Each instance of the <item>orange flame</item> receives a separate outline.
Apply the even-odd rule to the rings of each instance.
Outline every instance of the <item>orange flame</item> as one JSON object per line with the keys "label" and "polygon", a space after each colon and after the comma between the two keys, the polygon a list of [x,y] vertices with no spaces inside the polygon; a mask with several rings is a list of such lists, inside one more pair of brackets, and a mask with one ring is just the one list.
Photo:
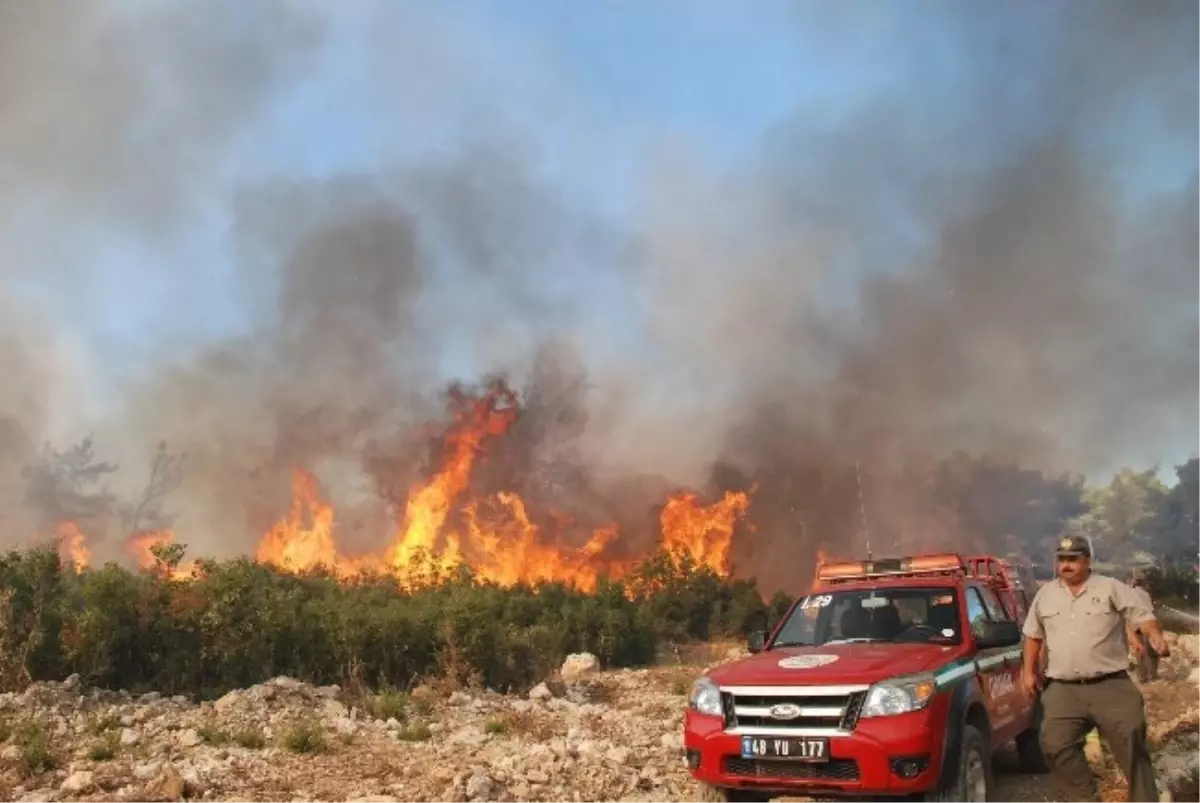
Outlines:
{"label": "orange flame", "polygon": [[[503,434],[516,421],[517,409],[512,393],[506,390],[499,392],[493,391],[470,403],[465,411],[459,413],[446,436],[446,455],[441,469],[430,482],[416,489],[407,502],[404,518],[394,542],[385,556],[386,563],[396,572],[407,573],[416,556],[438,554],[437,541],[455,500],[467,486],[473,466],[487,440]],[[449,533],[444,540],[441,564],[444,569],[461,563],[461,541]]]}
{"label": "orange flame", "polygon": [[556,581],[567,583],[585,591],[595,591],[603,565],[598,559],[617,534],[615,525],[596,530],[584,545],[578,548],[563,547],[560,538],[549,544],[541,540],[538,526],[531,522],[522,499],[516,494],[501,491],[491,500],[496,511],[491,517],[481,514],[477,503],[471,502],[466,509],[467,528],[471,550],[469,557],[478,577],[507,587],[522,582],[530,583]]}
{"label": "orange flame", "polygon": [[702,504],[693,492],[684,492],[669,499],[659,516],[664,549],[668,551],[686,553],[699,566],[706,567],[723,576],[729,573],[729,555],[736,523],[744,514],[748,505],[747,493],[730,491],[720,500],[707,507]]}
{"label": "orange flame", "polygon": [[340,564],[333,536],[334,510],[320,499],[315,478],[308,472],[298,469],[293,472],[293,496],[290,514],[275,524],[261,539],[255,556],[258,561],[272,564],[287,571],[300,572],[320,566],[338,568]]}
{"label": "orange flame", "polygon": [[[504,586],[522,583],[561,582],[586,592],[594,591],[604,575],[616,581],[628,575],[639,560],[620,547],[620,532],[615,524],[579,529],[567,515],[550,510],[547,517],[531,515],[524,498],[509,489],[474,497],[468,495],[472,473],[493,442],[508,433],[520,414],[514,394],[499,382],[479,397],[453,394],[454,418],[442,437],[442,451],[435,474],[411,489],[391,542],[376,553],[352,557],[339,551],[333,505],[323,499],[317,477],[300,467],[293,470],[291,510],[264,533],[255,549],[255,559],[289,572],[303,572],[323,567],[346,579],[362,571],[385,572],[409,587],[436,582],[454,567],[468,566],[477,578]],[[668,498],[659,515],[659,546],[669,553],[688,556],[695,565],[727,577],[735,530],[743,525],[752,492],[732,491],[708,504],[692,491],[682,491]],[[124,547],[142,569],[159,565],[151,548],[175,542],[172,530],[140,532],[126,540]],[[82,567],[90,559],[77,528],[72,535],[59,537],[75,564]],[[195,576],[195,561],[169,572],[173,579]]]}
{"label": "orange flame", "polygon": [[83,533],[75,522],[69,520],[59,521],[56,527],[56,535],[59,547],[60,556],[64,561],[69,562],[76,573],[81,572],[91,564],[91,553],[86,544],[86,539]]}

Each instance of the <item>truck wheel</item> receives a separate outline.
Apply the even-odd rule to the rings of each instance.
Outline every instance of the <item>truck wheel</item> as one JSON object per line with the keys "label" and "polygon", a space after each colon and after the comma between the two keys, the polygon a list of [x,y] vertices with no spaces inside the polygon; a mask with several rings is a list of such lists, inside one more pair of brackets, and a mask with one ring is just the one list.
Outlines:
{"label": "truck wheel", "polygon": [[924,796],[926,801],[988,801],[991,783],[990,757],[987,742],[977,728],[969,724],[963,726],[961,753],[959,759],[957,777],[947,782],[943,779],[938,788]]}
{"label": "truck wheel", "polygon": [[698,783],[699,788],[697,798],[702,803],[724,803],[736,801],[747,803],[769,802],[770,796],[751,790],[735,789],[718,787],[703,783]]}
{"label": "truck wheel", "polygon": [[1015,740],[1017,750],[1019,767],[1022,772],[1032,774],[1042,774],[1050,772],[1050,768],[1039,741],[1039,729],[1035,726],[1018,735]]}

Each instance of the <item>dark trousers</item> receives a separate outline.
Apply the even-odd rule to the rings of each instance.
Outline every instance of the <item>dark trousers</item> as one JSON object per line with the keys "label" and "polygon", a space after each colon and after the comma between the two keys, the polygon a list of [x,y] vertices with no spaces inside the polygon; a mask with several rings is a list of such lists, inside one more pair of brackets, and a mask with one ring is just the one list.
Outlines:
{"label": "dark trousers", "polygon": [[1041,745],[1057,781],[1062,785],[1068,800],[1099,800],[1096,781],[1082,747],[1087,734],[1095,726],[1127,778],[1130,801],[1158,801],[1153,767],[1146,743],[1146,721],[1142,693],[1127,675],[1122,675],[1093,683],[1078,684],[1049,681],[1041,697],[1043,720],[1040,733]]}

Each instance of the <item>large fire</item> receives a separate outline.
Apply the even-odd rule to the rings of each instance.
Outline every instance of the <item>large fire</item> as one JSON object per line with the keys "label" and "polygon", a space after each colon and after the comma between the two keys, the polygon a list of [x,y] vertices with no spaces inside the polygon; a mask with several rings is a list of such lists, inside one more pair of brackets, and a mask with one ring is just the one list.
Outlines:
{"label": "large fire", "polygon": [[[453,420],[442,437],[439,464],[429,479],[411,488],[393,535],[385,548],[371,554],[347,554],[338,546],[334,506],[323,498],[317,478],[302,467],[293,471],[291,510],[263,534],[254,553],[256,560],[295,573],[324,566],[346,579],[363,571],[392,573],[403,584],[417,584],[461,566],[468,566],[478,578],[505,586],[546,581],[563,582],[584,591],[594,590],[603,576],[618,580],[636,566],[616,524],[603,524],[581,534],[568,514],[552,511],[540,520],[530,514],[526,500],[512,490],[469,495],[472,473],[494,439],[504,436],[518,419],[519,409],[513,392],[501,387],[475,398],[457,394]],[[731,491],[707,504],[695,492],[684,491],[668,497],[659,514],[659,547],[726,577],[736,527],[745,517],[751,498],[746,492]],[[174,534],[168,530],[138,533],[125,541],[125,550],[143,569],[162,565],[153,547],[174,543]],[[69,523],[60,528],[61,550],[79,570],[91,561],[80,529]],[[164,568],[177,578],[192,576],[196,566],[189,564]]]}

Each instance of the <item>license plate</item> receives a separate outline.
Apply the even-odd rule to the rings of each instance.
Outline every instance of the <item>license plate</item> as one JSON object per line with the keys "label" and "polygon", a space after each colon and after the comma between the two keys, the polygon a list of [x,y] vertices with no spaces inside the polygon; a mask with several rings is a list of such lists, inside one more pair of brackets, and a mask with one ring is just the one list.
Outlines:
{"label": "license plate", "polygon": [[784,738],[743,736],[741,744],[741,757],[745,759],[773,759],[818,762],[828,761],[828,740],[823,738]]}

